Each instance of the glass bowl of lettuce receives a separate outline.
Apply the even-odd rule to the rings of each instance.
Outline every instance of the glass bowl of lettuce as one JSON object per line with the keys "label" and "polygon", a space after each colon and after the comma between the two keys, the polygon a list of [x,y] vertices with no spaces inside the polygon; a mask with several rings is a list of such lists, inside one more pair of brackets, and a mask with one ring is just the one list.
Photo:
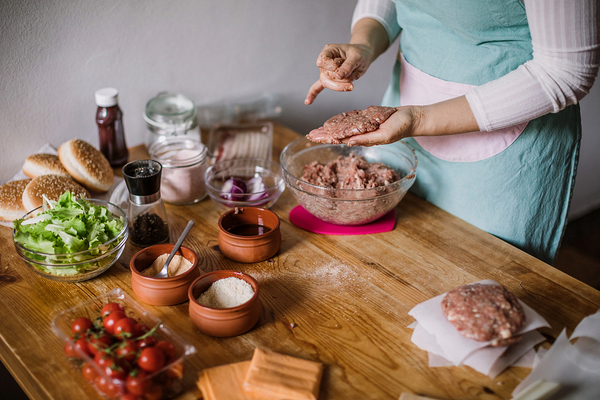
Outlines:
{"label": "glass bowl of lettuce", "polygon": [[31,211],[22,218],[14,221],[13,240],[17,253],[36,273],[49,279],[65,282],[79,282],[93,278],[103,273],[115,263],[123,252],[128,236],[127,214],[116,205],[102,200],[77,198],[70,192],[66,192],[56,201],[45,200],[43,206]]}

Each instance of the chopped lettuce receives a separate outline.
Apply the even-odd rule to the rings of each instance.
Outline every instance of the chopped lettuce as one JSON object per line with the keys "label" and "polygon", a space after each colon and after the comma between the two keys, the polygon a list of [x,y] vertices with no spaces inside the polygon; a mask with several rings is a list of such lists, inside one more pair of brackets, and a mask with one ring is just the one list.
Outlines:
{"label": "chopped lettuce", "polygon": [[[114,255],[95,262],[84,263],[108,252],[119,244],[121,240],[116,240],[108,245],[102,246],[116,237],[126,224],[123,217],[116,218],[105,206],[97,206],[82,198],[78,199],[73,193],[67,191],[56,201],[49,201],[44,204],[44,212],[28,220],[21,219],[14,221],[15,235],[13,240],[31,251],[48,254],[40,255],[27,251],[27,256],[36,262],[31,264],[47,273],[55,275],[74,275],[97,269],[112,261]],[[60,264],[71,264],[82,263],[75,266],[60,266]],[[53,264],[52,266],[44,266],[36,263]]]}

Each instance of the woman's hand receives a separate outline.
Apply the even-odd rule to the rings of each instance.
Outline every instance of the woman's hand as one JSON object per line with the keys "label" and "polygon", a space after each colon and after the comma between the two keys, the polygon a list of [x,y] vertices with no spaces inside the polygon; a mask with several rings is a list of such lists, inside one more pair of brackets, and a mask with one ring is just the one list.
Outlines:
{"label": "woman's hand", "polygon": [[354,87],[352,83],[364,74],[374,59],[374,53],[368,46],[359,44],[335,44],[325,46],[318,57],[317,61],[317,65],[320,69],[320,79],[312,85],[305,100],[305,104],[309,105],[313,103],[318,94],[326,88],[337,91],[352,91]]}

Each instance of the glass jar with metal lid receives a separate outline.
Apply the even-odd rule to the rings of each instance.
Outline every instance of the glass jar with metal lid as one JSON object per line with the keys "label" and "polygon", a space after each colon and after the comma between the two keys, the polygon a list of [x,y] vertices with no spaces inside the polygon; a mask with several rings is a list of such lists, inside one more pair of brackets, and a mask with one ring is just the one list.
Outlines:
{"label": "glass jar with metal lid", "polygon": [[208,163],[207,156],[207,148],[201,142],[181,137],[171,137],[156,143],[149,150],[150,157],[159,162],[162,166],[161,195],[165,202],[176,205],[192,204],[200,201],[206,197],[206,192],[204,178]]}
{"label": "glass jar with metal lid", "polygon": [[155,143],[163,141],[171,137],[182,137],[200,142],[200,132],[197,123],[197,112],[196,107],[193,101],[185,96],[176,93],[162,92],[155,97],[149,100],[146,105],[144,116],[147,125],[148,131],[146,139],[146,144],[148,149]]}

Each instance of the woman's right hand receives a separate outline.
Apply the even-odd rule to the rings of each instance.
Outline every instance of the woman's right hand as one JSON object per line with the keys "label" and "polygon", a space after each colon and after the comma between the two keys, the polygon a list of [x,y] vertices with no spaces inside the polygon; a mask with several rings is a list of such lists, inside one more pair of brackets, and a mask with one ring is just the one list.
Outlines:
{"label": "woman's right hand", "polygon": [[360,78],[367,70],[370,65],[375,59],[375,55],[369,46],[358,44],[333,44],[325,46],[319,55],[317,61],[317,65],[320,69],[320,75],[319,80],[312,85],[305,100],[305,104],[309,105],[312,104],[320,92],[326,88],[337,91],[352,91],[354,87],[352,82]]}

